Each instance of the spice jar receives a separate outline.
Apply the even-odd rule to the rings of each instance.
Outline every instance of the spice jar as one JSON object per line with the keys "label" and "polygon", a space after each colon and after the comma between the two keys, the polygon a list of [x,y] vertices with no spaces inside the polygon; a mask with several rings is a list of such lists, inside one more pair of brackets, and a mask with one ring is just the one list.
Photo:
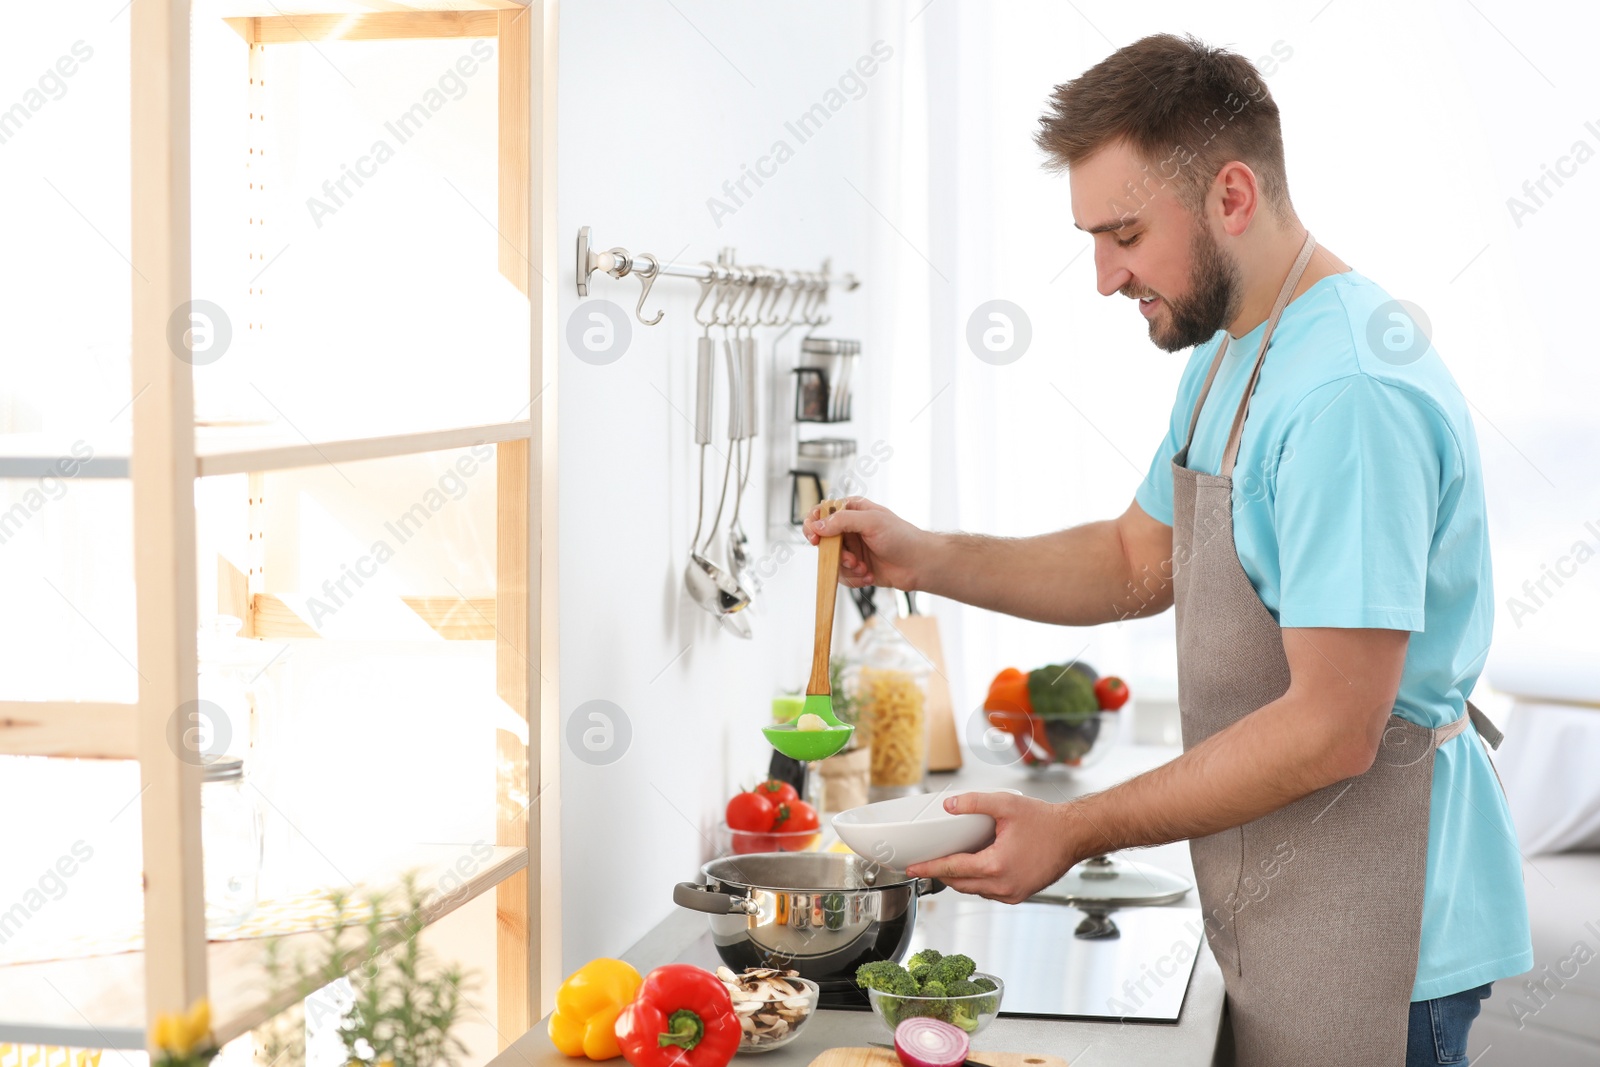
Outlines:
{"label": "spice jar", "polygon": [[860,342],[855,340],[806,337],[801,343],[799,359],[794,371],[796,378],[795,420],[801,422],[841,422],[850,420],[852,408],[850,386],[854,368],[860,353]]}
{"label": "spice jar", "polygon": [[202,845],[207,934],[211,938],[238,928],[257,908],[262,860],[262,814],[252,795],[246,791],[243,760],[224,756],[205,759],[201,796]]}
{"label": "spice jar", "polygon": [[835,487],[845,482],[855,462],[856,441],[845,438],[819,438],[798,442],[795,467],[790,471],[792,480],[790,523],[797,525],[803,523],[807,514],[823,500],[830,498]]}
{"label": "spice jar", "polygon": [[867,619],[851,648],[843,682],[857,711],[857,732],[871,749],[871,799],[875,801],[923,792],[928,758],[926,715],[926,691],[930,665],[893,625],[892,592],[880,589],[875,595],[880,609]]}

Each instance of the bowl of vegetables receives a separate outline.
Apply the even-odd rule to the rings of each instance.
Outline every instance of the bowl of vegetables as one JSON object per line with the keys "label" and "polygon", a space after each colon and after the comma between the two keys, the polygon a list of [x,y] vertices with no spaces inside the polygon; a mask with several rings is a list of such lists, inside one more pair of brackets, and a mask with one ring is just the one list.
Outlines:
{"label": "bowl of vegetables", "polygon": [[993,679],[983,705],[988,725],[1010,736],[1017,752],[1016,761],[1038,771],[1054,767],[1085,768],[1101,761],[1112,749],[1118,726],[1118,713],[1131,695],[1126,683],[1114,676],[1100,677],[1094,669],[1080,662],[1048,666],[1027,672],[1007,667]]}
{"label": "bowl of vegetables", "polygon": [[726,805],[724,820],[718,825],[718,855],[814,851],[821,847],[822,835],[818,814],[811,805],[801,800],[792,785],[774,778],[760,783],[749,791],[735,794]]}
{"label": "bowl of vegetables", "polygon": [[820,988],[815,982],[801,977],[793,969],[755,968],[736,973],[726,966],[719,966],[715,972],[727,989],[741,1027],[740,1053],[765,1052],[779,1048],[793,1040],[814,1014],[820,995]]}
{"label": "bowl of vegetables", "polygon": [[913,955],[904,966],[889,960],[864,964],[857,970],[857,984],[867,990],[872,1010],[891,1032],[907,1019],[928,1018],[954,1025],[969,1035],[980,1033],[997,1015],[1003,994],[1003,982],[995,976],[977,971],[973,959],[962,954],[944,955],[928,948]]}

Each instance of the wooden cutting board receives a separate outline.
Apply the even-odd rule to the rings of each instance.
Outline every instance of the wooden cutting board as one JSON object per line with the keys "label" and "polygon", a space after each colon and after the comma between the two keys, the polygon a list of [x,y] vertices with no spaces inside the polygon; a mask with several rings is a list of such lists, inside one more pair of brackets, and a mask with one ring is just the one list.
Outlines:
{"label": "wooden cutting board", "polygon": [[[900,1061],[893,1050],[869,1047],[846,1047],[827,1050],[812,1061],[809,1067],[900,1067]],[[995,1067],[1068,1067],[1067,1061],[1055,1056],[1043,1054],[1002,1052],[986,1052],[981,1050],[969,1052],[969,1061]]]}
{"label": "wooden cutting board", "polygon": [[954,771],[962,767],[962,753],[954,720],[952,695],[946,673],[945,659],[937,620],[933,615],[904,615],[895,620],[896,629],[933,665],[928,678],[926,707],[928,747],[928,766],[930,771]]}

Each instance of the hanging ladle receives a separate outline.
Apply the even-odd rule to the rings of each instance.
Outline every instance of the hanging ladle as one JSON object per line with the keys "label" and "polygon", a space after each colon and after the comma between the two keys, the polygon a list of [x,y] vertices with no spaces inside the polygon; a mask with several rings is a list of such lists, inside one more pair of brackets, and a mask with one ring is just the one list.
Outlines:
{"label": "hanging ladle", "polygon": [[[794,723],[764,727],[763,732],[770,744],[780,753],[803,762],[819,761],[839,752],[850,741],[854,727],[839,720],[834,714],[831,696],[830,669],[831,640],[838,589],[841,536],[823,537],[819,543],[817,597],[812,669],[801,714]],[[843,501],[822,501],[820,515],[824,519],[844,507]],[[822,719],[824,729],[806,730],[798,727],[808,714]]]}
{"label": "hanging ladle", "polygon": [[705,452],[711,441],[714,391],[714,343],[710,335],[710,320],[699,320],[699,311],[711,289],[708,281],[696,311],[696,318],[705,325],[705,332],[698,338],[696,392],[695,439],[699,449],[699,478],[696,527],[691,542],[690,560],[685,569],[685,585],[693,600],[717,618],[740,611],[748,605],[749,597],[733,577],[702,554],[700,546],[705,496]]}

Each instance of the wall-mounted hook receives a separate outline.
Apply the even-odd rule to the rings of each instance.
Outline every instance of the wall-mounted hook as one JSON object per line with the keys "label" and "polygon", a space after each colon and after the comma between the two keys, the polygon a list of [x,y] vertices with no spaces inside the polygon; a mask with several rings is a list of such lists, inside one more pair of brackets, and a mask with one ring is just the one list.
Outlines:
{"label": "wall-mounted hook", "polygon": [[773,327],[783,324],[775,314],[778,300],[782,290],[783,276],[781,271],[773,270],[765,275],[762,282],[763,292],[761,301],[758,307],[757,320],[763,326]]}
{"label": "wall-mounted hook", "polygon": [[708,335],[711,327],[715,320],[715,301],[711,312],[703,319],[702,312],[708,300],[716,290],[718,286],[716,265],[708,261],[702,261],[702,266],[706,267],[708,271],[707,277],[699,281],[701,289],[700,297],[695,306],[693,316],[696,322],[704,327]]}
{"label": "wall-mounted hook", "polygon": [[[653,326],[659,323],[664,315],[664,310],[659,310],[653,318],[647,319],[643,316],[643,307],[655,280],[660,274],[660,261],[653,253],[641,252],[634,259],[632,272],[639,277],[642,287],[635,313],[638,321],[647,326]],[[649,260],[649,268],[644,268],[637,265],[644,260]]]}
{"label": "wall-mounted hook", "polygon": [[752,325],[754,320],[749,315],[750,306],[757,293],[758,270],[750,268],[738,268],[741,297],[732,316],[735,324],[741,328]]}
{"label": "wall-mounted hook", "polygon": [[[814,325],[819,311],[824,313],[829,286],[836,284],[852,291],[860,282],[850,273],[836,280],[828,278],[829,263],[825,260],[822,272],[791,271],[762,267],[741,267],[735,263],[735,249],[722,248],[715,263],[704,261],[694,265],[664,262],[651,252],[634,254],[622,247],[598,251],[589,226],[579,227],[576,251],[576,288],[580,297],[589,297],[597,272],[618,280],[637,274],[642,287],[634,314],[643,325],[656,325],[664,319],[664,310],[646,319],[643,310],[657,277],[668,276],[698,279],[702,287],[695,318],[702,326],[719,325],[752,329],[756,326],[793,326],[805,323]],[[780,311],[779,299],[786,290],[790,303]]]}

